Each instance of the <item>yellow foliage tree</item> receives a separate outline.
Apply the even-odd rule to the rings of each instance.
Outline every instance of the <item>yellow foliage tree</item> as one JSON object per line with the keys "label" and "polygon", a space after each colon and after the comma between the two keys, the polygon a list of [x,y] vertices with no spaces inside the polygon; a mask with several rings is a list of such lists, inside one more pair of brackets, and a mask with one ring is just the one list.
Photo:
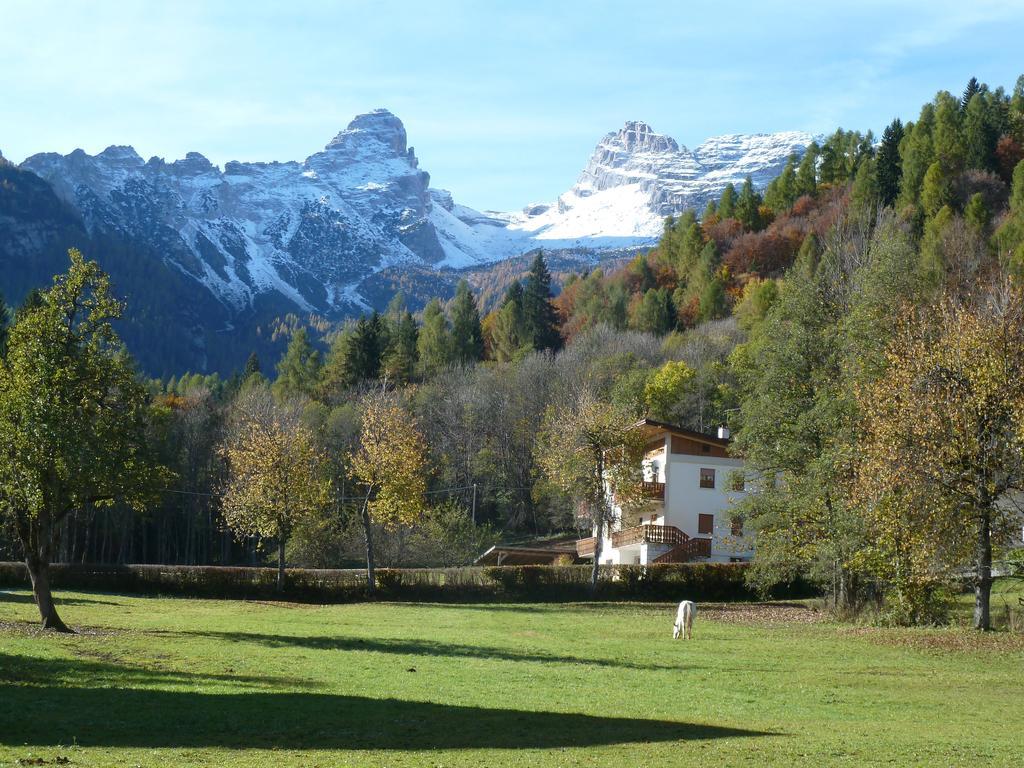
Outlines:
{"label": "yellow foliage tree", "polygon": [[323,456],[318,449],[314,435],[302,422],[301,409],[297,403],[278,403],[266,386],[253,386],[243,391],[236,403],[227,439],[221,449],[230,470],[223,499],[223,513],[226,524],[239,537],[252,536],[276,541],[278,558],[277,590],[284,589],[286,543],[296,527],[316,522],[324,513],[330,501],[330,485]]}
{"label": "yellow foliage tree", "polygon": [[371,595],[375,593],[373,526],[377,524],[388,530],[417,522],[425,511],[426,473],[426,458],[425,441],[412,415],[397,402],[392,394],[378,391],[365,398],[359,447],[350,460],[350,475],[360,492],[360,515],[364,530],[366,549],[368,590]]}
{"label": "yellow foliage tree", "polygon": [[975,596],[974,627],[984,630],[990,629],[989,601],[992,582],[992,549],[1020,516],[1013,500],[1024,488],[1024,296],[1017,290],[1008,288],[972,305],[947,306],[906,321],[887,350],[885,374],[859,388],[856,399],[864,417],[857,476],[858,492],[868,518],[871,544],[862,557],[895,586],[901,600],[912,604],[943,572],[973,559]]}
{"label": "yellow foliage tree", "polygon": [[602,401],[588,390],[583,390],[573,402],[564,407],[549,407],[537,443],[538,462],[547,480],[577,503],[581,516],[588,521],[595,536],[594,562],[591,587],[597,590],[602,538],[615,517],[613,502],[622,510],[645,504],[642,493],[642,464],[644,445],[642,434],[633,428],[635,420],[627,408]]}

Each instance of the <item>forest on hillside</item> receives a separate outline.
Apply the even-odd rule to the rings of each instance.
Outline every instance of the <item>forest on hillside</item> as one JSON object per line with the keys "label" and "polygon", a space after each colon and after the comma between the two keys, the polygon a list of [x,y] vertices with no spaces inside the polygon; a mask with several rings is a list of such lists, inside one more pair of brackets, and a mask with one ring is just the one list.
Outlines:
{"label": "forest on hillside", "polygon": [[[982,592],[1019,513],[1001,502],[1024,484],[1024,324],[1019,281],[1024,271],[1024,76],[1010,92],[971,80],[960,97],[942,91],[910,122],[893,121],[880,136],[841,129],[791,162],[762,193],[749,181],[707,206],[669,219],[658,245],[617,270],[569,276],[557,297],[542,253],[488,313],[464,281],[450,302],[432,301],[415,317],[398,294],[389,308],[334,328],[315,318],[287,318],[273,331],[288,338],[287,350],[277,362],[251,358],[231,379],[194,374],[140,383],[138,448],[154,468],[146,502],[124,493],[76,496],[53,520],[53,561],[199,564],[280,563],[340,567],[362,563],[372,536],[377,563],[387,565],[464,565],[497,540],[573,534],[593,521],[580,517],[581,500],[544,454],[544,436],[585,417],[581,401],[601,403],[626,424],[644,414],[702,432],[728,423],[736,434],[735,448],[762,489],[734,512],[758,532],[754,579],[764,587],[803,574],[831,590],[839,606],[885,596],[899,621],[925,622],[942,613],[943,588],[955,568],[974,563]],[[30,407],[22,376],[36,376],[26,358],[57,299],[77,278],[84,295],[103,295],[106,285],[79,260],[56,287],[34,293],[10,317],[0,384],[0,413]],[[123,367],[125,355],[107,335],[94,349],[88,339],[118,312],[113,303],[82,331],[82,347]],[[0,556],[21,559],[24,533],[12,513],[0,539]]]}

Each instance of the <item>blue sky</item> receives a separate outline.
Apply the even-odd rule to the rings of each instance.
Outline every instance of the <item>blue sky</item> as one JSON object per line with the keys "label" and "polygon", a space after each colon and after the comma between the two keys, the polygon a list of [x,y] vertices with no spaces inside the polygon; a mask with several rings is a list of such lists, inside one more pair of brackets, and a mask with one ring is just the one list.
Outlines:
{"label": "blue sky", "polygon": [[478,208],[511,209],[557,196],[574,182],[598,138],[630,119],[641,119],[690,147],[715,134],[802,129],[820,133],[841,127],[880,130],[894,115],[907,119],[940,88],[960,92],[969,76],[1010,89],[1023,69],[1024,3],[956,0],[905,3],[864,1],[834,9],[829,2],[557,2],[433,1],[425,2],[157,2],[6,0],[0,6],[0,151],[16,162],[38,151],[99,151],[111,144],[131,144],[145,157],[156,155],[172,160],[194,149],[215,161],[301,159],[321,147],[356,114],[383,105],[403,119],[411,142],[434,185],[452,190],[459,201]]}

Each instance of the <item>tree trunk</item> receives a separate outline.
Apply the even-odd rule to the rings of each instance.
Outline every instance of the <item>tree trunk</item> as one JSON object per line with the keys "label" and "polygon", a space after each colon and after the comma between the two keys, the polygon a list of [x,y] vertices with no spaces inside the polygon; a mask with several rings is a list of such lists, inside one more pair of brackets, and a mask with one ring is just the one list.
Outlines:
{"label": "tree trunk", "polygon": [[367,589],[369,596],[373,597],[376,591],[375,576],[375,569],[373,547],[372,523],[368,508],[369,498],[369,493],[363,503],[361,515],[364,531],[366,554]]}
{"label": "tree trunk", "polygon": [[284,591],[285,581],[285,538],[283,535],[278,537],[278,568],[276,586],[276,590],[279,594]]}
{"label": "tree trunk", "polygon": [[34,596],[41,618],[42,628],[64,633],[72,633],[72,630],[60,618],[53,600],[50,581],[50,566],[48,558],[41,558],[34,553],[26,557],[26,565],[29,571]]}
{"label": "tree trunk", "polygon": [[50,579],[50,566],[54,546],[53,527],[54,523],[49,512],[43,512],[33,519],[19,514],[16,525],[25,556],[25,563],[30,575],[34,598],[39,611],[43,628],[59,632],[72,633],[72,631],[60,618],[53,600]]}
{"label": "tree trunk", "polygon": [[975,604],[973,618],[973,624],[975,629],[987,631],[991,629],[990,614],[990,598],[992,583],[992,555],[990,513],[986,510],[979,516],[975,554],[976,560],[975,587]]}
{"label": "tree trunk", "polygon": [[604,521],[599,519],[595,538],[594,555],[594,559],[591,578],[591,593],[596,595],[599,579],[600,557],[602,552]]}

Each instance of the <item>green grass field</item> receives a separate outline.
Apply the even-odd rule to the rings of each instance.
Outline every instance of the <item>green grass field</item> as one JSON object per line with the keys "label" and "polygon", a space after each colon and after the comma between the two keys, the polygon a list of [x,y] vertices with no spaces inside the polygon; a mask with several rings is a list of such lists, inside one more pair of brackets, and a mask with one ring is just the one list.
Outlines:
{"label": "green grass field", "polygon": [[0,593],[0,765],[53,764],[66,757],[71,765],[304,766],[714,766],[807,765],[1020,766],[1024,758],[1024,637],[1003,633],[980,637],[966,630],[890,630],[848,627],[819,621],[803,606],[702,606],[691,642],[671,641],[672,605],[444,605],[368,604],[327,606],[165,599],[78,593],[61,594],[63,617],[82,632],[75,636],[40,635],[30,624],[35,610],[26,592]]}

